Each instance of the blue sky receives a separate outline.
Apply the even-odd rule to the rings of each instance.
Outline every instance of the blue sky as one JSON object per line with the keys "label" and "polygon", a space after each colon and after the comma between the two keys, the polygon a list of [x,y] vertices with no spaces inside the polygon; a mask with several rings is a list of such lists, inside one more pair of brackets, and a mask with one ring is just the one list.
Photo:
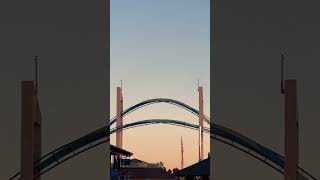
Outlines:
{"label": "blue sky", "polygon": [[[200,84],[204,86],[205,106],[205,114],[209,116],[210,100],[209,90],[210,86],[210,62],[209,55],[210,48],[209,40],[210,36],[209,21],[209,0],[111,0],[111,85],[110,83],[111,116],[115,115],[115,93],[116,86],[120,86],[120,80],[123,80],[124,109],[143,100],[151,98],[161,97],[177,99],[194,107],[198,108],[198,96],[196,79],[200,77]],[[148,161],[158,161],[163,160],[169,168],[179,167],[180,162],[179,158],[159,157],[156,159],[142,155],[156,150],[156,145],[149,148],[140,149],[136,145],[140,143],[146,143],[155,139],[160,143],[164,140],[170,147],[167,151],[178,157],[180,150],[180,136],[183,136],[185,146],[185,165],[195,163],[197,156],[197,133],[190,130],[175,127],[159,126],[149,127],[142,127],[137,130],[129,130],[124,132],[124,147],[134,152],[136,157]],[[197,118],[188,113],[166,104],[160,104],[140,110],[125,118],[124,123],[134,121],[151,118],[163,118],[185,120],[197,124]],[[152,138],[137,142],[150,133],[152,133]],[[170,140],[163,138],[162,133],[165,127],[167,136]],[[204,149],[209,149],[209,143]],[[112,139],[110,143],[115,143]],[[209,142],[208,136],[206,141]]]}

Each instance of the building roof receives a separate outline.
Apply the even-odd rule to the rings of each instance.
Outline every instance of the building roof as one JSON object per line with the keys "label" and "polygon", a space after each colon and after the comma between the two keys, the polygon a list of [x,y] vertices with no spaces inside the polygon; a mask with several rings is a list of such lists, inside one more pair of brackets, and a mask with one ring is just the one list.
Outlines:
{"label": "building roof", "polygon": [[123,155],[126,156],[131,156],[134,154],[128,151],[118,147],[110,144],[110,154],[114,155],[117,154]]}
{"label": "building roof", "polygon": [[201,161],[197,163],[183,169],[172,174],[172,176],[209,176],[210,174],[210,158],[208,158],[206,159]]}
{"label": "building roof", "polygon": [[147,163],[147,162],[134,158],[135,159],[131,159],[131,163]]}
{"label": "building roof", "polygon": [[136,179],[175,179],[174,177],[170,176],[170,175],[165,169],[159,168],[123,168],[119,170],[128,175],[129,175],[129,177]]}

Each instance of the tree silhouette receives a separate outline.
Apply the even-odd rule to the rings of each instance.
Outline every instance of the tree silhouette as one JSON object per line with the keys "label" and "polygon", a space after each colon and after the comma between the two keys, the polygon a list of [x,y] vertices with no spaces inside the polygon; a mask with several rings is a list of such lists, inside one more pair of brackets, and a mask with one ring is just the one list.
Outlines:
{"label": "tree silhouette", "polygon": [[175,168],[171,171],[174,173],[180,170],[177,168]]}
{"label": "tree silhouette", "polygon": [[172,172],[170,168],[167,172],[170,174],[172,173]]}

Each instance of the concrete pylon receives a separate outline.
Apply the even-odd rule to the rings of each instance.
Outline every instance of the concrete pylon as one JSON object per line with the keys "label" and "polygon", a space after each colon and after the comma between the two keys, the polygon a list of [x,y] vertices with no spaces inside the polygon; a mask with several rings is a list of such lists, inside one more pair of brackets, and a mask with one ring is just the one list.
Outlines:
{"label": "concrete pylon", "polygon": [[42,119],[38,101],[35,91],[34,81],[22,81],[22,85],[21,116],[21,180],[40,180],[40,178],[34,178],[33,166],[33,162],[41,157],[41,123]]}
{"label": "concrete pylon", "polygon": [[298,112],[297,89],[297,84],[296,80],[285,80],[285,164],[284,168],[285,180],[297,180],[298,178],[299,150],[299,134],[298,130],[299,126],[298,119]]}
{"label": "concrete pylon", "polygon": [[[121,87],[117,87],[117,93],[116,112],[116,127],[119,127],[123,125],[123,118],[122,114],[123,110],[123,102],[122,89]],[[116,132],[116,145],[117,147],[122,148],[123,143],[123,132],[121,128],[120,130]]]}
{"label": "concrete pylon", "polygon": [[181,169],[185,168],[184,167],[184,155],[183,144],[182,135],[181,138]]}
{"label": "concrete pylon", "polygon": [[[35,97],[35,112],[34,129],[34,161],[35,161],[41,158],[42,152],[42,117],[40,109],[39,101],[36,95]],[[37,180],[41,180],[41,179],[40,175],[39,177],[33,179]]]}
{"label": "concrete pylon", "polygon": [[203,127],[204,113],[203,96],[203,87],[199,86],[201,87],[198,87],[199,97],[199,160],[202,160],[203,158]]}

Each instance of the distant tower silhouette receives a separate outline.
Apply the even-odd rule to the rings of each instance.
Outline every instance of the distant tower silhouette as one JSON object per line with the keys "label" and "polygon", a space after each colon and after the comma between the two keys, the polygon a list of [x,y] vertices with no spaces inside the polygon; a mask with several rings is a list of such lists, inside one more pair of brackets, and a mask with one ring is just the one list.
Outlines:
{"label": "distant tower silhouette", "polygon": [[[121,87],[117,87],[117,94],[116,111],[116,127],[119,127],[123,125],[123,115],[122,117],[123,109],[123,101],[122,88],[122,84],[121,82]],[[116,146],[120,148],[122,148],[123,142],[123,132],[121,128],[120,130],[116,132]]]}
{"label": "distant tower silhouette", "polygon": [[182,135],[181,138],[181,169],[185,168],[184,167],[184,155],[183,144]]}

